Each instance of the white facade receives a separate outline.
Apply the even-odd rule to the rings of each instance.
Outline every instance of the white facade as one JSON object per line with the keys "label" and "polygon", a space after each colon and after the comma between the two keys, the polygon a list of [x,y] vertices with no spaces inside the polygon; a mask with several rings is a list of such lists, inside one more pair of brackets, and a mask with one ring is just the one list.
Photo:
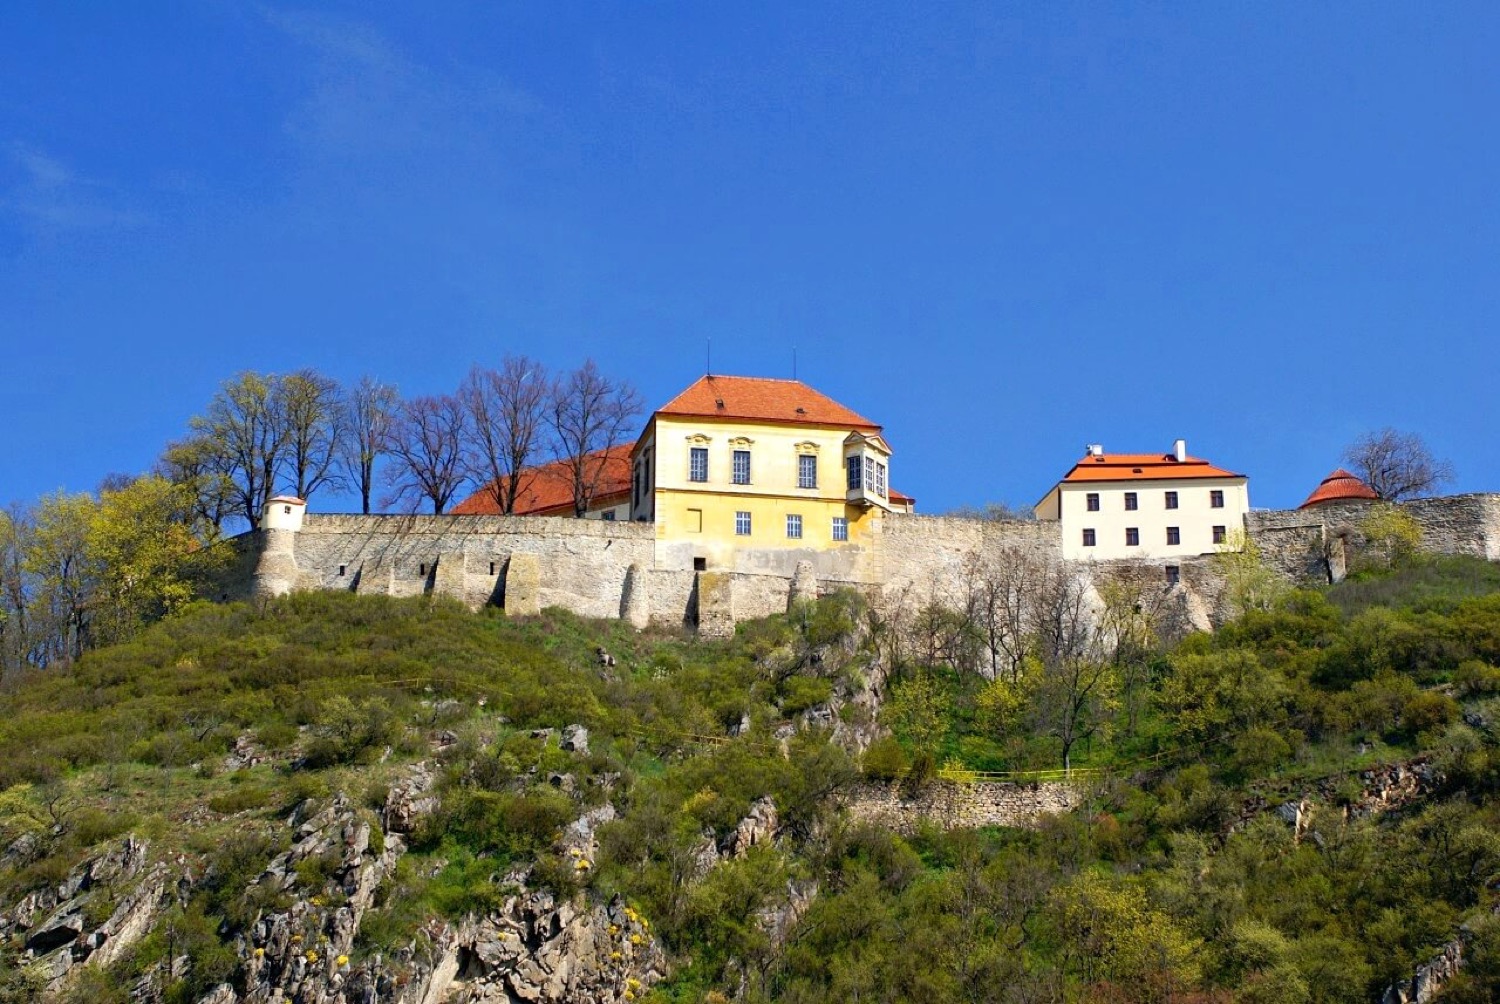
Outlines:
{"label": "white facade", "polygon": [[[1038,519],[1061,519],[1063,558],[1073,560],[1157,559],[1214,553],[1234,530],[1242,530],[1249,507],[1246,478],[1232,479],[1192,479],[1116,482],[1089,482],[1059,485],[1038,508]],[[1176,508],[1168,508],[1170,494],[1175,492]]]}
{"label": "white facade", "polygon": [[1124,559],[1167,560],[1213,553],[1235,539],[1249,510],[1247,478],[1186,455],[1186,442],[1177,439],[1170,452],[1162,454],[1105,454],[1101,446],[1092,446],[1075,466],[1036,506],[1037,519],[1061,522],[1062,552],[1065,559],[1107,561]]}

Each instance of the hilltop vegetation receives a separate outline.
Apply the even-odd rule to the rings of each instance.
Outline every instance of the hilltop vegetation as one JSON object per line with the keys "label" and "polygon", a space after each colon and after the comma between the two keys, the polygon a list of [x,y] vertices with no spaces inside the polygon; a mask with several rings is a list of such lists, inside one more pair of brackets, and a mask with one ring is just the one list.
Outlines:
{"label": "hilltop vegetation", "polygon": [[[1469,925],[1469,962],[1445,1000],[1490,1000],[1500,983],[1491,881],[1500,873],[1500,591],[1492,565],[1443,559],[1415,562],[1325,591],[1293,593],[1217,632],[1164,646],[1148,630],[1096,652],[1093,686],[1077,706],[1074,766],[1098,770],[1085,808],[1026,830],[894,833],[844,817],[836,799],[867,775],[915,789],[942,769],[1016,770],[1061,764],[1057,688],[1042,647],[993,681],[977,670],[963,618],[933,610],[903,619],[879,618],[854,596],[837,595],[714,643],[549,613],[526,621],[438,602],[311,592],[260,605],[191,605],[126,642],[87,653],[68,669],[30,672],[0,694],[0,916],[131,834],[188,877],[146,934],[109,966],[77,967],[58,989],[69,1000],[124,1001],[144,980],[167,1000],[194,1002],[222,982],[238,987],[251,969],[258,919],[338,900],[337,858],[303,857],[283,888],[257,879],[294,839],[285,821],[340,807],[370,827],[372,850],[400,845],[337,977],[424,967],[447,929],[506,909],[519,885],[629,910],[624,936],[664,947],[670,971],[656,986],[620,984],[619,998],[660,1001],[1371,1001]],[[400,834],[381,824],[389,792],[416,762],[428,763],[436,805]],[[0,1002],[40,1000],[44,976],[22,962],[28,929],[0,926]],[[1420,765],[1420,798],[1375,805],[1363,774],[1386,764]],[[869,694],[885,695],[878,722],[891,731],[861,754],[833,738],[871,734]],[[90,923],[109,915],[129,890],[109,887],[82,906]],[[1313,795],[1295,829],[1275,807]],[[590,842],[566,836],[582,814],[598,822]]]}

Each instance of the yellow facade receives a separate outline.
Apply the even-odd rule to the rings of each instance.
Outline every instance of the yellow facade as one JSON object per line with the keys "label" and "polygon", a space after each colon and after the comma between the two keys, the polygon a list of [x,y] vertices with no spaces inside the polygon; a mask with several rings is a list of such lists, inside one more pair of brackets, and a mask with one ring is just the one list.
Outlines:
{"label": "yellow facade", "polygon": [[[850,503],[846,466],[848,427],[805,425],[657,414],[635,448],[637,487],[633,518],[655,521],[660,544],[676,545],[658,553],[696,560],[709,568],[731,568],[746,565],[746,552],[817,551],[865,547],[885,509],[878,505]],[[748,483],[736,480],[735,453],[748,454]],[[845,520],[847,540],[835,540],[835,519]],[[789,517],[800,517],[800,537],[789,530]],[[815,472],[815,485],[805,487],[803,474]],[[890,453],[880,454],[883,478]],[[702,450],[695,468],[693,450]],[[863,442],[859,448],[867,453],[872,448]]]}

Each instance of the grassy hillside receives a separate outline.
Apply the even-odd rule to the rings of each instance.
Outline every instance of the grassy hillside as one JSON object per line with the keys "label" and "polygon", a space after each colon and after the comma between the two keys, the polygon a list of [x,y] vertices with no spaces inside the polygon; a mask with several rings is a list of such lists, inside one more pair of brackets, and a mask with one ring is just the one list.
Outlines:
{"label": "grassy hillside", "polygon": [[[672,973],[640,1000],[921,1001],[1369,1001],[1471,924],[1470,963],[1446,999],[1487,1000],[1500,984],[1490,881],[1500,874],[1500,594],[1493,566],[1447,558],[1318,592],[1299,592],[1208,637],[1115,647],[1074,762],[1102,771],[1085,808],[1034,830],[922,831],[910,838],[846,821],[833,797],[867,774],[918,787],[942,764],[995,771],[1057,766],[1059,752],[1033,666],[989,680],[930,640],[949,627],[930,619],[902,638],[853,597],[832,597],[794,615],[747,625],[722,644],[549,613],[521,622],[440,602],[308,593],[263,605],[197,606],[71,668],[14,682],[0,698],[0,850],[0,912],[131,832],[192,877],[173,912],[122,959],[70,982],[73,1000],[118,1000],[161,960],[187,954],[193,962],[164,981],[168,999],[189,1001],[244,972],[236,938],[280,902],[251,881],[292,840],[285,820],[344,793],[380,841],[379,811],[409,763],[431,763],[438,799],[361,925],[350,966],[396,955],[430,937],[429,920],[486,914],[513,892],[506,874],[527,865],[532,885],[623,903],[669,951]],[[859,758],[832,741],[816,708],[890,675],[881,718],[892,734]],[[0,1003],[37,999],[18,935],[0,946]],[[1370,800],[1375,766],[1425,764],[1417,799]],[[729,852],[746,817],[766,795],[775,803],[777,839]],[[609,803],[619,815],[600,824],[593,858],[558,837],[571,820]],[[587,752],[563,749],[558,732],[575,724],[588,729]],[[1313,795],[1298,831],[1273,809]],[[834,717],[855,728],[869,712],[840,699]],[[321,864],[310,858],[298,888],[319,888]]]}

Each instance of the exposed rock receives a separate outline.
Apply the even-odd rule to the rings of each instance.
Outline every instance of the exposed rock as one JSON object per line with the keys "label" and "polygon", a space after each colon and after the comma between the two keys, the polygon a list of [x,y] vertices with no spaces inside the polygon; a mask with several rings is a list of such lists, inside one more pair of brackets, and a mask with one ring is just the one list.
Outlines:
{"label": "exposed rock", "polygon": [[1440,989],[1458,973],[1462,966],[1464,946],[1462,940],[1457,939],[1448,943],[1434,959],[1417,969],[1412,979],[1390,986],[1381,999],[1382,1004],[1427,1004],[1435,998]]}
{"label": "exposed rock", "polygon": [[25,945],[28,950],[38,954],[45,954],[79,939],[85,930],[85,922],[81,909],[70,905],[52,916],[28,935]]}
{"label": "exposed rock", "polygon": [[774,801],[770,796],[764,796],[752,803],[749,811],[726,841],[724,849],[727,854],[736,858],[743,858],[751,847],[771,843],[779,831],[779,818]]}
{"label": "exposed rock", "polygon": [[585,756],[589,754],[589,732],[584,726],[577,724],[571,724],[563,728],[560,739],[560,749],[567,751],[574,752]]}
{"label": "exposed rock", "polygon": [[388,793],[384,813],[383,825],[388,832],[410,834],[419,820],[435,811],[438,806],[438,799],[432,794],[435,778],[430,767],[424,763],[418,763],[408,768],[406,776],[396,783]]}
{"label": "exposed rock", "polygon": [[234,771],[253,768],[269,761],[270,757],[255,741],[248,732],[237,737],[233,746],[225,757],[223,766],[226,771]]}

